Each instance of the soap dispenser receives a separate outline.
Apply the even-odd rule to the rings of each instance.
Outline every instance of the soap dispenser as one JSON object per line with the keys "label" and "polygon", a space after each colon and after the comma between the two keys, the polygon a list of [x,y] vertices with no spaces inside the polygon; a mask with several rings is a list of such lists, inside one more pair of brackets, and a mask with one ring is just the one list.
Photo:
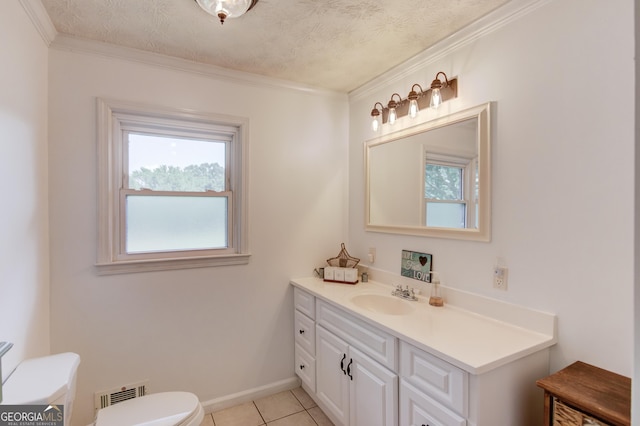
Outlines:
{"label": "soap dispenser", "polygon": [[430,305],[438,307],[443,307],[444,303],[441,293],[440,284],[440,280],[438,274],[435,272],[431,272],[432,281],[431,292],[429,300]]}

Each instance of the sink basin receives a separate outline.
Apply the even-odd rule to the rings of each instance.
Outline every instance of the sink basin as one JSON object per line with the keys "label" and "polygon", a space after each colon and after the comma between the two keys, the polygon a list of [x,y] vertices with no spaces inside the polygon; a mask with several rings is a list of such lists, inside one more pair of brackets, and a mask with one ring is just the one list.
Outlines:
{"label": "sink basin", "polygon": [[404,315],[409,313],[414,309],[411,305],[412,302],[406,301],[394,296],[389,295],[371,294],[362,294],[351,297],[351,302],[357,306],[372,312],[390,315]]}

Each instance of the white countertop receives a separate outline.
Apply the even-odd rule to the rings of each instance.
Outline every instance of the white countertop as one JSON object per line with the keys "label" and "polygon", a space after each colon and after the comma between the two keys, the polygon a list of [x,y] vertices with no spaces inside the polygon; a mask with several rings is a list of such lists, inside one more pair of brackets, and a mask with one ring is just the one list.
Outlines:
{"label": "white countertop", "polygon": [[[358,294],[374,294],[389,295],[393,287],[373,281],[353,285],[327,282],[318,278],[308,277],[292,279],[290,284],[305,290],[328,303],[338,307],[417,347],[459,367],[472,374],[478,375],[556,344],[555,315],[537,311],[495,300],[467,295],[458,299],[465,300],[465,307],[473,306],[479,308],[476,312],[449,304],[445,292],[445,307],[434,307],[428,304],[428,298],[418,296],[419,301],[409,302],[414,308],[410,313],[401,315],[387,315],[358,307],[349,299]],[[486,312],[496,312],[496,317],[487,315]],[[508,321],[510,315],[515,322]],[[472,303],[468,303],[470,298],[474,299]]]}

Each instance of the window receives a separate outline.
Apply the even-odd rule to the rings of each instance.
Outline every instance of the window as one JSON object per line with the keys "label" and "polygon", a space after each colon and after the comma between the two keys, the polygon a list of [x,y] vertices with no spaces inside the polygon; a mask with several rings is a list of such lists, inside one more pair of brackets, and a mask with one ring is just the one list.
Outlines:
{"label": "window", "polygon": [[456,228],[478,228],[477,206],[478,194],[478,175],[477,158],[471,159],[447,155],[438,155],[426,153],[425,158],[424,199],[424,225],[433,227]]}
{"label": "window", "polygon": [[246,225],[247,218],[245,165],[247,124],[245,119],[155,109],[98,100],[99,194],[99,227],[98,272],[106,274],[247,263],[249,258]]}

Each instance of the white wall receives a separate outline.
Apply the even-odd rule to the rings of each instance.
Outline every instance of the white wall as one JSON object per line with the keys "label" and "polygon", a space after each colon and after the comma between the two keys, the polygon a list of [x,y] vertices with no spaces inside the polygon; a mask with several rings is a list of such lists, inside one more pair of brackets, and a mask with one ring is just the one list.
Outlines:
{"label": "white wall", "polygon": [[3,63],[0,81],[0,192],[3,198],[0,214],[0,341],[12,342],[15,346],[2,358],[3,381],[23,358],[45,355],[49,352],[48,192],[47,183],[47,47],[18,1],[1,1],[0,6],[0,53]]}
{"label": "white wall", "polygon": [[[553,372],[579,359],[631,377],[633,356],[634,97],[633,0],[610,2],[595,0],[557,0],[540,3],[540,7],[458,48],[446,41],[421,57],[422,65],[396,79],[388,74],[350,95],[350,249],[355,253],[366,253],[369,247],[377,248],[376,268],[399,274],[401,249],[410,249],[433,254],[433,263],[446,285],[558,314],[559,343],[553,348],[550,367]],[[369,113],[376,100],[385,103],[393,92],[407,93],[415,82],[427,87],[438,71],[459,77],[458,98],[443,105],[437,114],[430,110],[421,116],[421,121],[495,100],[495,129],[493,144],[493,230],[491,243],[483,243],[389,235],[364,231],[362,143],[372,137]],[[503,257],[510,272],[507,293],[492,289],[492,269],[497,257]],[[409,125],[409,118],[402,118],[397,128]]]}
{"label": "white wall", "polygon": [[[300,91],[221,79],[102,56],[52,49],[50,53],[50,111],[51,321],[51,351],[76,351],[81,357],[74,424],[85,424],[93,417],[93,393],[149,378],[151,391],[184,390],[195,392],[203,402],[293,378],[292,290],[287,282],[291,276],[309,276],[314,268],[339,251],[340,243],[346,238],[348,122],[347,99],[345,95]],[[248,117],[250,121],[249,148],[249,207],[251,264],[247,265],[97,277],[93,266],[96,260],[96,96],[139,103]]]}

